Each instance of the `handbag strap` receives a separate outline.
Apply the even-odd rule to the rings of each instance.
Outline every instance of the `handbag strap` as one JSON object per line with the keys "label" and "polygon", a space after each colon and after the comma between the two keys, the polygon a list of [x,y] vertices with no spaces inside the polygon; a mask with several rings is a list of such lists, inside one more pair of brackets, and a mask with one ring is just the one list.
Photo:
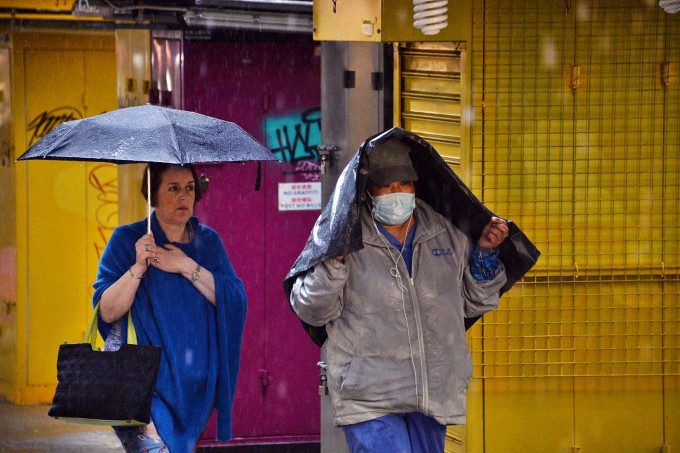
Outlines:
{"label": "handbag strap", "polygon": [[[86,343],[90,343],[94,350],[96,347],[96,335],[98,328],[98,316],[100,301],[98,301],[95,307],[87,330],[85,334],[83,342]],[[127,323],[128,321],[127,338],[127,344],[131,344],[136,345],[138,340],[137,339],[136,331],[131,316],[131,310],[128,310]]]}

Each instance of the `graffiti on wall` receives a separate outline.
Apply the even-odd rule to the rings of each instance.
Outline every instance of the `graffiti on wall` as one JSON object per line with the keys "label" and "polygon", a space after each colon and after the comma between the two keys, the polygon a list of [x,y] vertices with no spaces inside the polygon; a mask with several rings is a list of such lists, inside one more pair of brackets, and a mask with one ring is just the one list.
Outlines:
{"label": "graffiti on wall", "polygon": [[282,116],[271,116],[264,119],[264,129],[268,147],[280,160],[295,165],[295,170],[291,173],[301,175],[305,180],[314,181],[320,181],[320,174],[319,153],[316,147],[321,144],[321,114],[320,107],[314,107],[301,112],[297,112]]}
{"label": "graffiti on wall", "polygon": [[117,172],[111,170],[115,166],[112,164],[100,164],[92,168],[88,175],[88,180],[89,186],[95,190],[97,194],[97,201],[95,213],[95,219],[98,236],[94,240],[93,245],[99,259],[114,229],[118,223],[118,187]]}
{"label": "graffiti on wall", "polygon": [[27,127],[27,133],[30,134],[30,138],[28,142],[29,147],[42,138],[63,122],[79,119],[82,119],[82,113],[77,109],[73,107],[58,107],[49,111],[44,111],[39,114],[30,121]]}

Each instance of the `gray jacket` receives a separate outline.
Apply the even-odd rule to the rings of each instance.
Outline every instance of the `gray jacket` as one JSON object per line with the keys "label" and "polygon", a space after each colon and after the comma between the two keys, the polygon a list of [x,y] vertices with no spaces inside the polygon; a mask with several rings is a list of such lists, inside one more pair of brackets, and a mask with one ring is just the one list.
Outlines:
{"label": "gray jacket", "polygon": [[[354,424],[392,413],[419,412],[432,417],[442,424],[464,424],[466,420],[466,394],[472,371],[472,363],[465,336],[464,317],[475,317],[498,307],[500,290],[506,280],[502,264],[493,280],[478,281],[469,273],[468,264],[471,243],[463,233],[424,203],[417,199],[416,217],[418,221],[413,243],[412,278],[398,252],[377,230],[367,209],[362,208],[362,231],[364,248],[345,257],[345,264],[330,258],[296,279],[291,295],[291,305],[301,319],[311,325],[327,325],[328,386],[335,410],[335,423],[339,425]],[[390,275],[397,259],[398,277]]]}

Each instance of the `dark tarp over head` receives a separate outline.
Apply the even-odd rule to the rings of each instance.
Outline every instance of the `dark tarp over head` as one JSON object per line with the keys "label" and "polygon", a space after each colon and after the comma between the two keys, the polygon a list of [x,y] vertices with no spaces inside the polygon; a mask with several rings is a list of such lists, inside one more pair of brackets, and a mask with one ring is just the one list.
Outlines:
{"label": "dark tarp over head", "polygon": [[[317,220],[302,252],[284,280],[284,288],[288,301],[294,283],[297,277],[327,259],[349,254],[363,248],[360,215],[363,194],[367,188],[369,162],[368,157],[377,144],[387,140],[399,140],[411,146],[410,156],[417,174],[416,195],[467,235],[475,243],[494,214],[481,203],[428,142],[416,135],[403,129],[395,127],[365,141],[340,175],[333,194]],[[499,259],[504,263],[508,280],[500,294],[509,290],[536,262],[540,253],[514,222],[508,220],[509,236],[500,247]],[[324,327],[311,326],[303,322],[304,327],[314,342],[321,347],[327,336]],[[477,317],[466,319],[466,329],[476,322]]]}

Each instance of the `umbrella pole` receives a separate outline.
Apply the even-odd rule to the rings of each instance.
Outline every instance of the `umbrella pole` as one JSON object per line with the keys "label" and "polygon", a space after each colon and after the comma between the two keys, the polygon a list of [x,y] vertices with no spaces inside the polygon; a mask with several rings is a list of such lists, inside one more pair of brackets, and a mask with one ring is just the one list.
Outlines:
{"label": "umbrella pole", "polygon": [[151,222],[150,218],[151,214],[151,178],[150,167],[151,166],[147,165],[147,234],[151,234]]}

